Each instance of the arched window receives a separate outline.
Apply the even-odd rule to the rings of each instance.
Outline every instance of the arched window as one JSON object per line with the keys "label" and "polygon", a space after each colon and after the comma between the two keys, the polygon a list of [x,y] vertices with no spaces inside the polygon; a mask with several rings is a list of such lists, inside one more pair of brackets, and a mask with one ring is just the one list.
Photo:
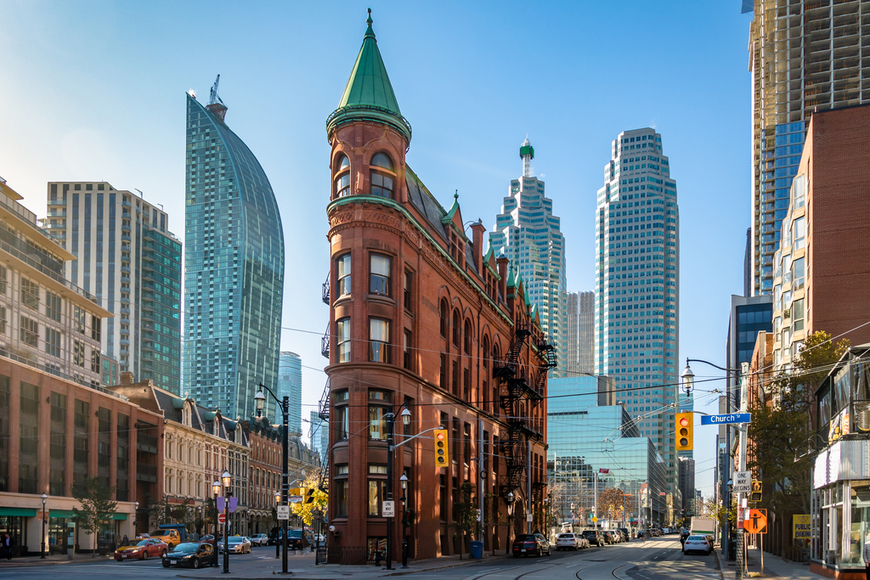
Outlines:
{"label": "arched window", "polygon": [[471,353],[472,333],[472,325],[470,320],[466,319],[464,326],[464,351],[467,355]]}
{"label": "arched window", "polygon": [[336,197],[341,197],[349,195],[351,193],[350,184],[350,165],[348,157],[344,155],[341,155],[338,160],[335,181]]}
{"label": "arched window", "polygon": [[454,346],[459,347],[460,318],[460,314],[458,309],[455,309],[453,313],[453,318],[452,341]]}
{"label": "arched window", "polygon": [[394,171],[392,163],[389,157],[383,153],[377,153],[372,158],[370,165],[372,167],[371,174],[371,194],[378,196],[389,198],[393,198],[394,182],[394,177],[391,175]]}
{"label": "arched window", "polygon": [[442,337],[447,338],[448,334],[448,315],[449,309],[448,304],[446,299],[442,299],[440,303],[439,309],[440,325],[440,332]]}
{"label": "arched window", "polygon": [[[486,371],[489,367],[489,359],[491,355],[490,350],[490,344],[489,337],[485,336],[483,340],[482,361],[482,366]],[[488,373],[485,372],[483,377],[488,378]]]}

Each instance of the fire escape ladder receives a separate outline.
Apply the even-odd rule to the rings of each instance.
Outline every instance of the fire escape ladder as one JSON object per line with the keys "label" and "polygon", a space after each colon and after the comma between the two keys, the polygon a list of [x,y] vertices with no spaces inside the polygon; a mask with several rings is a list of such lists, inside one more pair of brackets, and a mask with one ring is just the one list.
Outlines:
{"label": "fire escape ladder", "polygon": [[328,322],[325,333],[322,338],[321,343],[321,353],[325,358],[329,359],[330,353],[330,326]]}
{"label": "fire escape ladder", "polygon": [[324,390],[319,403],[319,410],[318,414],[321,420],[325,421],[329,421],[330,395],[330,379],[331,378],[327,377]]}
{"label": "fire escape ladder", "polygon": [[330,305],[330,274],[328,273],[325,281],[322,286],[322,300],[325,304]]}

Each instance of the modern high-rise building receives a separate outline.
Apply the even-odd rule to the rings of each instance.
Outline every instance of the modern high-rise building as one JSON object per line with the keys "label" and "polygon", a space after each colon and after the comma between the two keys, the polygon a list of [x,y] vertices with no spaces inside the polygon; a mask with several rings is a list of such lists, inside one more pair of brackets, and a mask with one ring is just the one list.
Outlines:
{"label": "modern high-rise building", "polygon": [[537,308],[542,326],[551,343],[555,345],[559,365],[554,372],[559,376],[566,357],[567,294],[565,241],[560,229],[560,218],[553,215],[553,201],[545,196],[545,183],[532,174],[531,162],[534,157],[534,150],[527,137],[520,148],[523,165],[523,177],[511,181],[509,195],[504,198],[501,212],[489,237],[490,245],[496,256],[504,254],[521,276],[531,302]]}
{"label": "modern high-rise building", "polygon": [[289,432],[294,433],[298,436],[302,434],[301,425],[302,362],[298,354],[287,351],[282,351],[279,356],[278,389],[276,394],[280,400],[286,395],[289,399]]}
{"label": "modern high-rise building", "polygon": [[861,40],[870,37],[870,0],[796,0],[786,3],[781,0],[754,0],[754,19],[750,27],[749,66],[752,77],[752,108],[753,112],[752,295],[771,293],[773,289],[774,255],[779,245],[782,221],[788,208],[791,183],[797,172],[810,115],[815,111],[870,102],[870,61]]}
{"label": "modern high-rise building", "polygon": [[562,368],[562,375],[569,377],[583,375],[590,375],[594,373],[593,345],[594,339],[594,292],[568,292],[567,301],[565,363]]}
{"label": "modern high-rise building", "polygon": [[311,448],[317,452],[320,456],[322,465],[326,465],[329,446],[329,423],[320,417],[319,411],[310,411],[309,428],[309,438]]}
{"label": "modern high-rise building", "polygon": [[[284,273],[284,239],[279,209],[269,181],[259,162],[240,138],[225,123],[226,108],[218,96],[215,82],[208,107],[201,105],[191,91],[187,97],[185,287],[184,389],[205,407],[220,410],[226,415],[248,417],[255,410],[254,395],[260,382],[276,393],[277,384]],[[271,397],[267,397],[265,415],[275,416],[276,407]]]}
{"label": "modern high-rise building", "polygon": [[168,215],[160,208],[129,191],[117,190],[107,182],[52,182],[48,184],[48,215],[44,221],[49,229],[78,259],[64,265],[67,278],[95,296],[114,317],[107,319],[102,337],[104,355],[118,362],[120,372],[131,372],[139,380],[151,380],[160,387],[177,394],[180,390],[181,358],[181,243],[168,229]]}
{"label": "modern high-rise building", "polygon": [[650,437],[666,460],[670,491],[676,492],[676,474],[674,431],[674,415],[677,404],[679,325],[679,219],[675,181],[670,178],[669,161],[663,154],[661,136],[651,128],[622,132],[612,144],[611,160],[605,165],[605,185],[597,192],[596,240],[595,373],[614,377],[617,382],[617,403],[623,403],[638,427],[641,436]]}

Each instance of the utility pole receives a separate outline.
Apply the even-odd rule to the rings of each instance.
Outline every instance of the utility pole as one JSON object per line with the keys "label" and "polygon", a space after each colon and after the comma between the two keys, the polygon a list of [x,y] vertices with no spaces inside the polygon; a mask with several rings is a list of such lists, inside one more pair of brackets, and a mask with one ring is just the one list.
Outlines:
{"label": "utility pole", "polygon": [[[743,504],[743,500],[744,494],[740,491],[737,498],[738,522],[737,537],[737,564],[735,572],[735,576],[738,580],[743,578],[744,560],[744,550],[745,534],[742,526]],[[748,402],[748,387],[749,363],[742,363],[741,367],[741,397],[740,412],[743,413],[747,412]],[[738,471],[746,471],[746,440],[748,425],[744,424],[739,429],[739,464]]]}
{"label": "utility pole", "polygon": [[526,517],[527,521],[527,533],[532,533],[532,521],[530,517],[532,514],[532,474],[531,469],[532,449],[530,438],[527,442],[527,513]]}
{"label": "utility pole", "polygon": [[478,476],[479,484],[479,512],[478,521],[479,519],[480,540],[483,544],[481,550],[485,552],[486,547],[485,540],[486,535],[485,520],[485,480],[486,474],[485,463],[483,427],[483,421],[479,419],[478,431],[479,435],[479,445],[478,464],[479,472]]}

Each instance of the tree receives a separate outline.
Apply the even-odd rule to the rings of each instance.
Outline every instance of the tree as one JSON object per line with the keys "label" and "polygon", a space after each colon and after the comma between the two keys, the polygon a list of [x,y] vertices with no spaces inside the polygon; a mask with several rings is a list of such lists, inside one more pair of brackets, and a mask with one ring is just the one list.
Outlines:
{"label": "tree", "polygon": [[162,499],[150,504],[148,508],[149,520],[152,524],[155,527],[161,524],[171,523],[172,514],[171,513],[174,507],[168,500],[166,497],[162,498]]}
{"label": "tree", "polygon": [[460,485],[459,492],[459,501],[453,502],[453,520],[450,525],[454,530],[454,537],[459,537],[460,541],[459,555],[461,561],[465,542],[465,536],[474,531],[478,523],[479,508],[473,495],[474,487],[470,482],[466,481]]}
{"label": "tree", "polygon": [[290,505],[292,514],[300,517],[306,526],[311,526],[313,523],[316,509],[323,513],[328,505],[328,492],[319,472],[315,472],[307,475],[302,486],[306,491],[302,501],[298,503],[293,503]]}
{"label": "tree", "polygon": [[834,343],[827,332],[817,331],[806,338],[803,348],[793,362],[793,368],[776,376],[769,386],[771,405],[759,400],[751,406],[752,419],[747,432],[752,447],[747,454],[747,466],[772,491],[763,495],[762,506],[772,509],[781,519],[788,510],[809,514],[810,502],[812,455],[806,452],[815,447],[814,438],[818,428],[813,422],[816,389],[850,345],[848,339]]}
{"label": "tree", "polygon": [[624,502],[623,491],[619,488],[607,488],[598,494],[597,513],[598,517],[602,517],[613,520],[622,518]]}
{"label": "tree", "polygon": [[[94,535],[97,540],[97,548],[99,543],[98,537],[103,525],[110,522],[117,510],[117,502],[112,499],[116,490],[115,486],[109,487],[101,477],[86,478],[82,490],[77,486],[73,486],[73,498],[80,503],[81,508],[72,508],[78,524],[88,535]],[[92,553],[92,558],[96,553],[96,548]]]}

